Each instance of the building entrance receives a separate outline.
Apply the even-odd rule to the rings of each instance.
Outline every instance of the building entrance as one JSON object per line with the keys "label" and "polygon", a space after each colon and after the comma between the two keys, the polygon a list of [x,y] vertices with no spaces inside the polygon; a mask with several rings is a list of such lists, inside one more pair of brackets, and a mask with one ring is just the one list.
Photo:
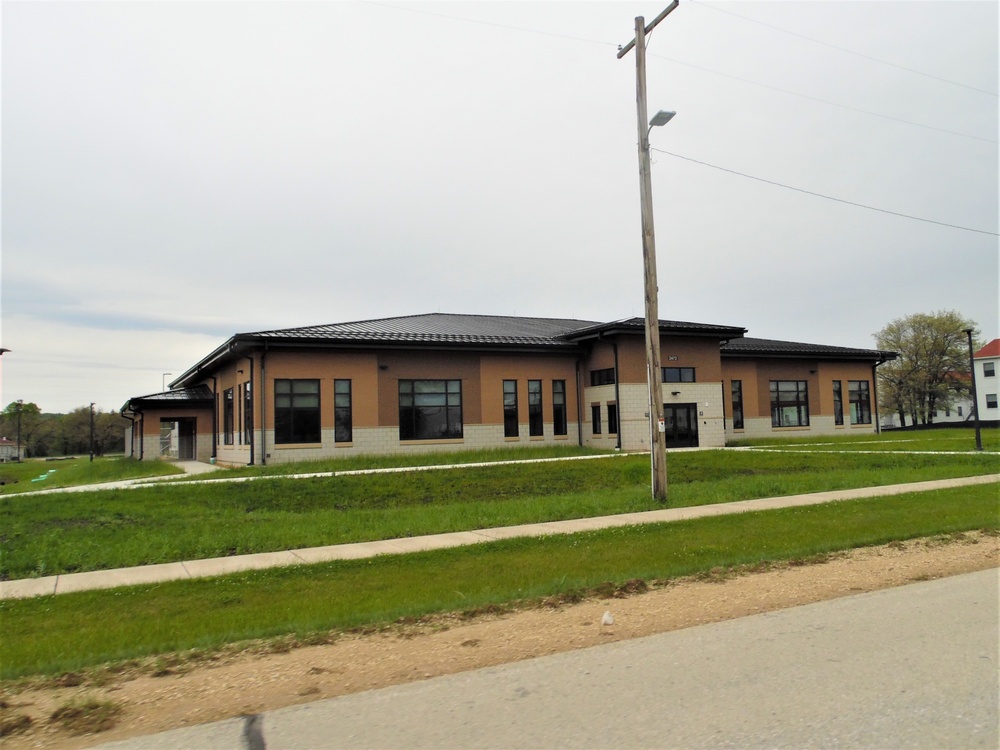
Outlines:
{"label": "building entrance", "polygon": [[699,443],[698,438],[698,418],[697,404],[664,404],[665,428],[665,444],[667,449],[683,447],[697,447]]}

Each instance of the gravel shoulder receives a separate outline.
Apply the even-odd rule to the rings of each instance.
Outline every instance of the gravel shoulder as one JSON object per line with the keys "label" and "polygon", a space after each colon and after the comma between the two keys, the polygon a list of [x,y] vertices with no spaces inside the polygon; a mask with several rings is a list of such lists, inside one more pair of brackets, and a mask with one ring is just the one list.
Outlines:
{"label": "gravel shoulder", "polygon": [[[571,604],[548,602],[513,611],[466,617],[449,614],[372,633],[341,635],[331,644],[285,649],[278,644],[245,644],[241,649],[200,660],[159,659],[138,670],[67,677],[41,685],[9,684],[0,686],[3,723],[27,716],[32,720],[28,728],[3,736],[5,750],[28,748],[82,748],[112,741],[453,673],[709,623],[910,583],[1000,566],[1000,537],[976,532],[860,549],[803,562],[734,570],[716,569],[700,576],[665,582],[638,583],[607,595]],[[58,707],[90,700],[104,702],[118,711],[109,730],[75,735],[49,719]],[[614,624],[602,624],[604,612],[612,613]]]}

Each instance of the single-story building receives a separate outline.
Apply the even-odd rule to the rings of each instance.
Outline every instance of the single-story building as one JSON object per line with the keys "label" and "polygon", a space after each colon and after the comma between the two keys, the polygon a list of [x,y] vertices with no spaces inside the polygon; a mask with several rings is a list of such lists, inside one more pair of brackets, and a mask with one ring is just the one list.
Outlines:
{"label": "single-story building", "polygon": [[[649,409],[643,318],[611,322],[435,313],[364,321],[237,334],[170,383],[169,391],[132,398],[120,410],[132,422],[125,448],[134,457],[213,460],[223,465],[260,465],[328,457],[554,444],[568,444],[634,451],[650,450]],[[894,352],[746,338],[743,327],[660,320],[661,374],[667,447],[721,447],[734,438],[878,431],[874,368],[895,356]]]}

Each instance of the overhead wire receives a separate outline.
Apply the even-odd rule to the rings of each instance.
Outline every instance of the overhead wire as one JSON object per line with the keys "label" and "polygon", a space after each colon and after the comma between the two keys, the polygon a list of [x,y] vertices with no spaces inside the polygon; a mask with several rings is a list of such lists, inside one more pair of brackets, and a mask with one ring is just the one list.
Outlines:
{"label": "overhead wire", "polygon": [[676,158],[728,173],[797,192],[869,210],[955,229],[994,236],[1000,236],[998,232],[978,229],[942,222],[843,199],[793,186],[730,169],[662,149],[650,146],[650,150]]}

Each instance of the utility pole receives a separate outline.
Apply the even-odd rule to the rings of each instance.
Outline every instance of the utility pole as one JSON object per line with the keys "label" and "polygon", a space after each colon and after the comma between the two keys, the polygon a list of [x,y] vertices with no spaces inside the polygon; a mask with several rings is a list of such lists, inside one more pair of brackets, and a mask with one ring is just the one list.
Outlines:
{"label": "utility pole", "polygon": [[617,56],[620,60],[634,45],[636,52],[636,70],[638,146],[644,274],[645,318],[645,335],[649,400],[652,496],[654,500],[667,501],[667,474],[666,470],[664,408],[663,404],[658,307],[658,291],[652,199],[649,141],[650,124],[647,117],[645,51],[647,34],[680,4],[675,0],[646,27],[643,16],[635,17],[635,39],[619,51]]}
{"label": "utility pole", "polygon": [[972,404],[975,427],[975,438],[976,450],[981,452],[983,450],[977,393],[977,387],[974,356],[973,337],[974,329],[970,328],[962,331],[967,334],[970,367]]}
{"label": "utility pole", "polygon": [[89,459],[92,463],[94,459],[94,404],[92,401],[90,404],[90,439],[89,444],[90,448],[89,453],[90,454]]}

